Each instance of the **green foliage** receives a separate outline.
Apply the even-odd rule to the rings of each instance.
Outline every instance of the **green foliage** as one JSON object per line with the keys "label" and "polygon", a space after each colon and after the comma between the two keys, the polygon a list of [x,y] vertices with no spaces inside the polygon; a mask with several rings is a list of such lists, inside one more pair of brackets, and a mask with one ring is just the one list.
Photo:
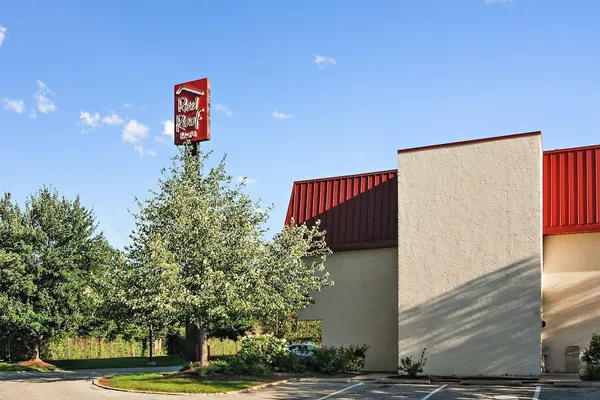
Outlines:
{"label": "green foliage", "polygon": [[582,371],[580,375],[582,380],[587,381],[600,381],[600,365],[596,364],[585,364]]}
{"label": "green foliage", "polygon": [[[45,358],[54,360],[77,359],[96,359],[122,357],[130,357],[142,355],[142,343],[138,340],[126,340],[118,335],[112,342],[101,337],[58,338],[48,342],[46,346],[42,347],[41,355]],[[163,354],[157,353],[157,356]]]}
{"label": "green foliage", "polygon": [[243,375],[261,377],[271,375],[273,370],[271,365],[265,363],[258,357],[252,355],[248,355],[245,357],[233,357],[227,361],[227,365],[224,369],[224,373],[230,375]]}
{"label": "green foliage", "polygon": [[585,349],[581,358],[585,363],[581,376],[582,380],[595,381],[600,380],[600,335],[593,332],[589,347]]}
{"label": "green foliage", "polygon": [[413,361],[412,356],[408,356],[401,359],[401,365],[397,367],[399,371],[405,372],[411,377],[415,377],[419,374],[423,372],[423,368],[425,365],[427,359],[424,357],[426,349],[424,348],[421,353],[419,361]]}
{"label": "green foliage", "polygon": [[156,191],[151,191],[148,198],[138,202],[139,212],[134,215],[136,223],[132,238],[133,245],[127,249],[124,276],[113,280],[119,302],[141,321],[148,316],[147,323],[157,324],[159,320],[198,323],[205,335],[223,328],[233,329],[241,322],[272,315],[284,315],[298,310],[310,304],[309,293],[332,284],[327,273],[322,273],[327,256],[331,253],[326,245],[324,232],[315,227],[291,225],[285,228],[270,241],[266,241],[264,225],[268,219],[270,208],[264,211],[244,191],[244,183],[233,185],[233,178],[225,172],[225,157],[214,167],[207,170],[208,154],[191,155],[191,146],[182,146],[171,167],[163,170]]}
{"label": "green foliage", "polygon": [[0,333],[25,339],[31,346],[30,355],[34,356],[42,343],[61,334],[87,330],[96,316],[96,309],[101,297],[98,285],[102,272],[107,266],[114,253],[101,233],[97,233],[97,226],[93,212],[83,206],[78,197],[72,200],[60,196],[52,189],[45,187],[28,198],[23,209],[7,193],[0,200]]}
{"label": "green foliage", "polygon": [[275,361],[276,369],[287,372],[299,373],[303,373],[310,370],[316,370],[314,361],[312,357],[306,357],[295,354],[291,352],[287,352],[277,357]]}
{"label": "green foliage", "polygon": [[228,361],[218,360],[216,361],[212,361],[208,366],[196,368],[195,371],[198,376],[204,377],[216,374],[224,374],[229,364]]}
{"label": "green foliage", "polygon": [[319,348],[315,351],[312,363],[312,368],[318,372],[326,374],[337,374],[347,372],[358,371],[363,368],[369,345],[364,345],[360,346],[350,345],[349,347],[339,346],[327,346]]}
{"label": "green foliage", "polygon": [[322,324],[320,320],[308,321],[298,320],[297,313],[290,313],[283,316],[269,316],[259,321],[261,328],[264,333],[271,333],[280,338],[285,338],[291,343],[312,343],[316,344],[321,342],[322,336]]}
{"label": "green foliage", "polygon": [[582,356],[582,360],[587,364],[596,365],[600,365],[600,335],[593,332],[589,347],[585,349]]}
{"label": "green foliage", "polygon": [[257,335],[246,337],[241,340],[241,347],[238,353],[239,358],[251,360],[265,364],[272,364],[280,356],[286,352],[286,343],[285,339],[280,339],[270,334],[265,334],[263,335]]}

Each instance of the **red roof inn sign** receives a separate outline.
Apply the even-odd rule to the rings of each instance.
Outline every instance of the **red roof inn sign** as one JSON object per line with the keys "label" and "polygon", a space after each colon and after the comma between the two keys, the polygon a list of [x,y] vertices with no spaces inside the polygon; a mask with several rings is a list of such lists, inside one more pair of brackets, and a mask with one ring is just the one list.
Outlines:
{"label": "red roof inn sign", "polygon": [[174,139],[177,146],[183,144],[187,141],[194,142],[198,142],[210,140],[210,83],[208,78],[206,78],[175,85],[174,89],[175,97]]}

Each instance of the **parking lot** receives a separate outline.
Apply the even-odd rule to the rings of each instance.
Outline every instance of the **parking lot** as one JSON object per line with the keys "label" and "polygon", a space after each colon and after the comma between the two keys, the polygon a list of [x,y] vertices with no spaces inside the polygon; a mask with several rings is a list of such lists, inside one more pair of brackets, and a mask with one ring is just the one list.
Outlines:
{"label": "parking lot", "polygon": [[416,400],[468,400],[472,399],[509,400],[536,399],[541,400],[600,400],[600,388],[587,388],[559,387],[547,384],[534,384],[523,386],[436,384],[428,385],[381,383],[370,380],[360,381],[294,381],[246,393],[223,395],[168,395],[129,393],[103,389],[92,384],[92,380],[111,372],[109,370],[83,371],[72,372],[26,373],[12,373],[0,374],[0,400],[24,400],[28,399],[45,400],[63,399],[70,400],[94,400],[113,399],[136,400],[189,400],[194,399],[249,400],[294,399],[302,400],[351,399],[393,399]]}
{"label": "parking lot", "polygon": [[580,388],[554,387],[550,385],[513,386],[500,386],[424,385],[366,383],[338,383],[296,382],[274,387],[249,394],[238,395],[231,398],[242,399],[310,399],[314,400],[337,399],[395,399],[418,400],[466,400],[475,399],[508,400],[535,399],[542,400],[600,400],[600,390],[596,388]]}

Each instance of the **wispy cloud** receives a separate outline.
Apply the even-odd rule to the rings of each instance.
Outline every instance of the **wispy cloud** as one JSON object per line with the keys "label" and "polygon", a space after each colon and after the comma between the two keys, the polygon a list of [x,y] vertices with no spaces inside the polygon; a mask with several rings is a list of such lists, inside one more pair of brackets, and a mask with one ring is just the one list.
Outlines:
{"label": "wispy cloud", "polygon": [[233,116],[232,115],[232,111],[226,106],[221,104],[216,104],[215,106],[215,110],[221,112],[222,112],[228,116],[229,117]]}
{"label": "wispy cloud", "polygon": [[313,62],[316,64],[319,69],[324,69],[331,65],[335,65],[337,61],[333,58],[320,55],[317,55],[314,60]]}
{"label": "wispy cloud", "polygon": [[0,48],[6,37],[7,28],[0,25]]}
{"label": "wispy cloud", "polygon": [[[125,103],[123,106],[126,108],[131,109],[135,107],[132,103]],[[136,108],[141,111],[146,111],[147,107],[143,106],[137,106]]]}
{"label": "wispy cloud", "polygon": [[161,122],[163,125],[163,129],[162,134],[164,135],[173,136],[174,134],[174,122],[171,120],[165,120]]}
{"label": "wispy cloud", "polygon": [[50,90],[46,84],[39,80],[37,80],[38,89],[33,96],[36,101],[38,110],[43,113],[46,114],[53,112],[57,108],[55,104],[49,97],[55,97],[55,94]]}
{"label": "wispy cloud", "polygon": [[497,4],[506,3],[511,3],[514,1],[512,0],[484,0],[484,3],[487,5]]}
{"label": "wispy cloud", "polygon": [[25,109],[25,105],[23,101],[21,100],[14,100],[6,98],[3,99],[4,106],[4,110],[11,111],[16,113],[21,114],[23,113]]}
{"label": "wispy cloud", "polygon": [[102,120],[102,123],[112,126],[120,125],[124,123],[124,121],[119,115],[114,112],[112,112],[109,116],[105,116]]}
{"label": "wispy cloud", "polygon": [[123,118],[114,112],[111,112],[111,114],[103,117],[97,112],[93,113],[86,111],[81,110],[78,124],[76,125],[83,126],[82,133],[86,133],[92,130],[98,128],[102,124],[113,126],[122,125],[124,122]]}
{"label": "wispy cloud", "polygon": [[87,111],[81,110],[79,120],[77,124],[84,127],[81,132],[84,133],[96,128],[100,125],[101,118],[99,113],[95,113],[93,114]]}
{"label": "wispy cloud", "polygon": [[292,117],[292,114],[288,114],[282,113],[278,111],[273,111],[271,114],[272,118],[277,119],[287,119]]}
{"label": "wispy cloud", "polygon": [[149,132],[149,128],[135,120],[130,120],[123,129],[122,134],[122,139],[126,142],[134,144],[140,144],[141,140],[147,137]]}
{"label": "wispy cloud", "polygon": [[37,114],[34,108],[30,108],[30,110],[29,119],[33,119],[37,118]]}
{"label": "wispy cloud", "polygon": [[250,184],[254,184],[258,182],[258,179],[254,179],[243,176],[238,176],[237,181],[241,183]]}
{"label": "wispy cloud", "polygon": [[134,149],[142,158],[146,155],[153,157],[157,156],[156,152],[150,149],[146,149],[141,145],[136,145],[135,144]]}

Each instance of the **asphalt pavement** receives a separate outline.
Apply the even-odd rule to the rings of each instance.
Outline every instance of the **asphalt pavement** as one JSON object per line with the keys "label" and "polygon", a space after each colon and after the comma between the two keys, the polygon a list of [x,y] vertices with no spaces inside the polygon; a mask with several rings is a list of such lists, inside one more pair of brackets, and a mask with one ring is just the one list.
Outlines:
{"label": "asphalt pavement", "polygon": [[168,368],[154,368],[107,370],[92,370],[68,372],[24,373],[10,373],[0,374],[0,400],[91,400],[114,399],[137,400],[173,400],[206,399],[239,400],[296,399],[300,400],[369,399],[438,400],[523,400],[600,400],[600,388],[558,387],[553,385],[535,384],[524,386],[475,385],[460,385],[456,384],[440,385],[381,383],[369,381],[310,381],[290,382],[251,392],[231,395],[203,396],[191,395],[181,396],[128,393],[103,389],[92,385],[92,380],[107,374],[120,373],[155,372],[177,371],[178,367]]}

